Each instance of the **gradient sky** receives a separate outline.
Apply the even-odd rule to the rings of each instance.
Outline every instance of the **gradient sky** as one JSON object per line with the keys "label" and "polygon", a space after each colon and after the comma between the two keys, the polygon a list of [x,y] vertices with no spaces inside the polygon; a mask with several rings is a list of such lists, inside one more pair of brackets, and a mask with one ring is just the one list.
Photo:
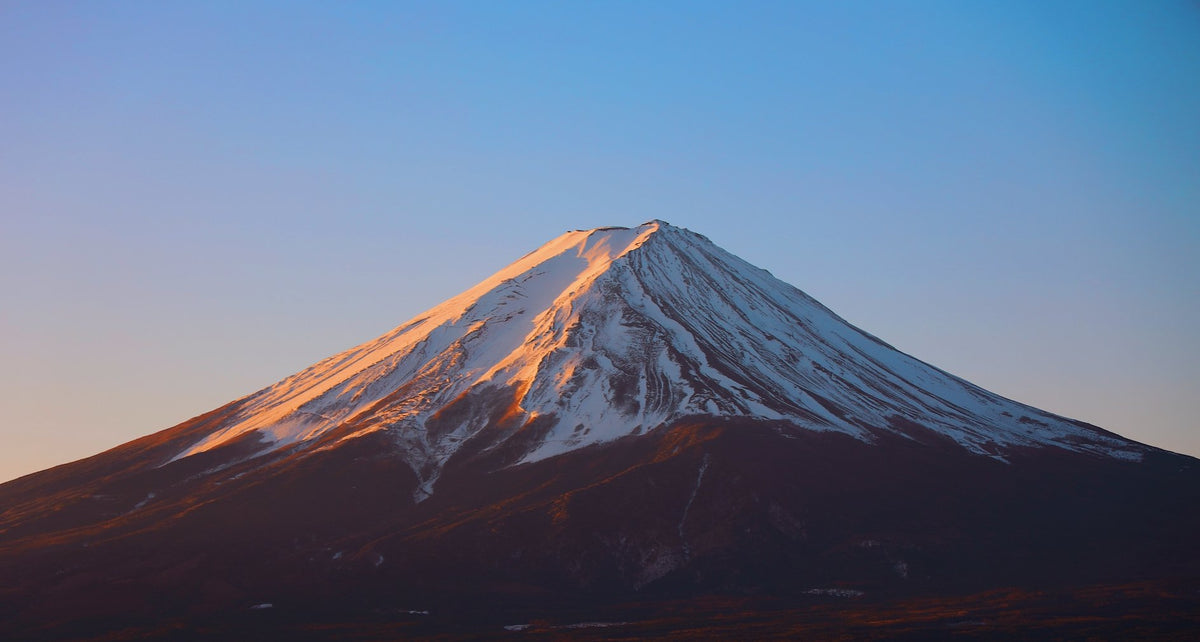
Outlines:
{"label": "gradient sky", "polygon": [[203,413],[398,325],[569,228],[637,224],[655,217],[692,229],[813,295],[851,322],[907,352],[1001,394],[1168,449],[1200,456],[1200,6],[1193,2],[473,2],[35,2],[0,2],[0,481],[79,458]]}

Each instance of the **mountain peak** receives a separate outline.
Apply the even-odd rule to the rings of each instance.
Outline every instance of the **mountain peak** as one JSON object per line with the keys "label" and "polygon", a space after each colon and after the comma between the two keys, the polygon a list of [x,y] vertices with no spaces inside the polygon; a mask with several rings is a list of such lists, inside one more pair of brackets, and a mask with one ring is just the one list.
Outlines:
{"label": "mountain peak", "polygon": [[611,227],[566,232],[476,285],[377,339],[330,358],[242,400],[229,420],[179,453],[175,460],[249,439],[259,454],[283,448],[327,448],[381,430],[390,436],[422,482],[419,493],[430,494],[444,464],[460,453],[504,450],[512,463],[532,462],[583,447],[649,431],[694,417],[734,417],[769,421],[798,430],[840,432],[870,443],[885,434],[920,440],[936,436],[970,452],[1000,459],[1014,448],[1049,447],[1136,459],[1143,448],[1103,431],[1004,399],[900,352],[852,326],[802,292],[711,243],[702,236],[656,219],[634,228]]}
{"label": "mountain peak", "polygon": [[640,232],[651,233],[662,231],[668,231],[677,232],[681,231],[688,232],[685,228],[674,226],[666,221],[659,219],[652,219],[634,227],[612,226],[603,226],[592,228],[571,230],[568,234],[573,233],[582,233],[590,235],[597,233],[629,231],[631,230]]}
{"label": "mountain peak", "polygon": [[664,231],[679,231],[683,229],[671,225],[665,221],[658,219],[652,219],[634,227],[616,226],[602,226],[593,228],[577,229],[571,230],[543,246],[550,245],[566,236],[575,235],[582,235],[586,237],[597,236],[607,236],[627,232],[634,232],[640,235],[649,235]]}

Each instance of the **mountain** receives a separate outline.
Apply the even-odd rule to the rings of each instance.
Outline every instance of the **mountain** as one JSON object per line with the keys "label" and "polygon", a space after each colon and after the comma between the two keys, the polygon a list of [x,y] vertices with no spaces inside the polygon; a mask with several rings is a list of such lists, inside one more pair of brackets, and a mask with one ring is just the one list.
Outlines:
{"label": "mountain", "polygon": [[[966,600],[978,609],[997,608],[987,591],[1024,590],[1027,613],[1041,604],[1124,604],[1139,590],[1175,600],[1139,619],[1098,620],[1103,630],[1166,635],[1194,627],[1200,572],[1200,467],[1199,462],[1001,397],[918,360],[857,329],[808,296],[690,231],[655,220],[636,227],[566,232],[453,299],[372,340],[200,417],[104,453],[0,485],[0,575],[17,579],[0,588],[0,618],[14,635],[160,637],[278,632],[283,637],[498,635],[512,618],[534,620],[553,635],[554,618],[607,615],[627,623],[602,630],[637,636],[674,629],[661,615],[669,607],[718,626],[701,604],[731,604],[766,636],[816,633],[794,627],[831,603],[881,611],[915,600]],[[1018,618],[1006,625],[966,625],[985,634],[1004,634],[1049,621]],[[971,618],[912,625],[925,633]],[[895,626],[856,635],[894,634]]]}
{"label": "mountain", "polygon": [[516,463],[532,462],[582,447],[648,431],[687,417],[772,419],[809,430],[839,432],[870,443],[880,432],[905,434],[915,422],[972,452],[1000,459],[1015,448],[1048,446],[1138,460],[1146,449],[1133,442],[999,397],[904,354],[846,323],[807,295],[713,245],[705,237],[655,220],[639,227],[567,232],[463,293],[381,337],[319,363],[240,402],[234,415],[174,457],[174,461],[253,437],[252,457],[276,450],[327,447],[377,431],[389,433],[421,482],[416,501],[432,494],[442,467],[466,444],[485,450],[507,446]]}

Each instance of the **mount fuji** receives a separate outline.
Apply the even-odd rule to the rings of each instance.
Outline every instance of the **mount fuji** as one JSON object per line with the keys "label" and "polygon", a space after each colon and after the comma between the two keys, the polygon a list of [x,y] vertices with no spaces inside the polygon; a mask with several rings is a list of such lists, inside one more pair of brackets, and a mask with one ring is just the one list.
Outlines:
{"label": "mount fuji", "polygon": [[701,235],[654,220],[639,227],[567,232],[468,290],[377,339],[323,361],[239,402],[236,414],[177,455],[173,461],[244,439],[254,441],[252,457],[282,449],[301,451],[324,448],[377,431],[388,433],[421,482],[416,500],[432,494],[441,468],[467,443],[491,450],[519,438],[517,463],[536,461],[582,447],[649,431],[687,417],[754,418],[780,421],[801,429],[840,432],[870,443],[879,432],[900,433],[915,422],[969,451],[999,459],[1016,447],[1052,447],[1138,460],[1145,448],[1100,430],[1003,399],[900,352],[847,323],[803,293],[717,247]]}
{"label": "mount fuji", "polygon": [[[962,601],[950,617],[919,622],[898,616],[857,636],[941,633],[956,625],[987,635],[1008,635],[1052,625],[1050,615],[961,625],[963,611],[998,608],[989,591],[1020,591],[1021,613],[1037,612],[1040,597],[1087,611],[1086,590],[1116,605],[1141,589],[1176,600],[1142,618],[1098,619],[1100,630],[1159,635],[1195,627],[1200,522],[1200,463],[992,393],[906,354],[848,323],[807,295],[690,231],[656,220],[638,227],[568,231],[467,290],[383,335],[192,420],[90,458],[0,484],[0,574],[10,579],[0,591],[0,633],[45,638],[278,634],[281,638],[512,635],[574,627],[636,637],[679,630],[662,613],[686,611],[704,624],[697,635],[726,636],[714,612],[735,609],[765,637],[842,631],[856,609],[910,611],[911,600]],[[1055,632],[1076,634],[1077,617]]]}

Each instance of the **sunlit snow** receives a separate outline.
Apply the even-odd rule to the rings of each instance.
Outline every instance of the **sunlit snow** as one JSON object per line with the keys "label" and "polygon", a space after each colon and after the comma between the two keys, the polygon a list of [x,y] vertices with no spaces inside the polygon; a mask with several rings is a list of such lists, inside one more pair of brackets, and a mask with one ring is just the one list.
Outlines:
{"label": "sunlit snow", "polygon": [[468,395],[507,390],[519,419],[549,421],[546,434],[529,445],[521,461],[530,462],[659,427],[679,418],[704,415],[782,420],[809,430],[838,431],[869,442],[880,431],[897,430],[897,422],[910,422],[940,433],[973,452],[1002,459],[1006,448],[1045,445],[1133,459],[1140,458],[1139,446],[998,396],[900,352],[852,326],[803,293],[689,231],[656,220],[638,227],[567,232],[477,285],[377,339],[327,359],[241,401],[235,418],[175,456],[182,459],[251,434],[260,440],[262,453],[290,446],[307,447],[338,427],[340,441],[387,430],[422,483],[417,500],[432,493],[444,463],[490,423],[492,415],[482,410],[465,414],[454,427],[429,430],[438,413]]}

